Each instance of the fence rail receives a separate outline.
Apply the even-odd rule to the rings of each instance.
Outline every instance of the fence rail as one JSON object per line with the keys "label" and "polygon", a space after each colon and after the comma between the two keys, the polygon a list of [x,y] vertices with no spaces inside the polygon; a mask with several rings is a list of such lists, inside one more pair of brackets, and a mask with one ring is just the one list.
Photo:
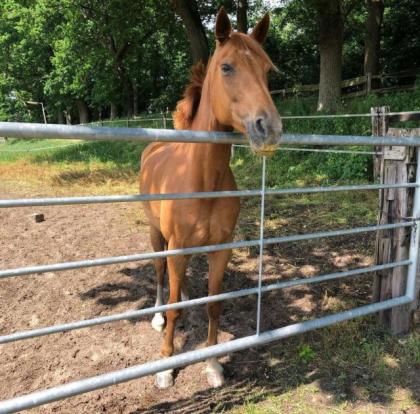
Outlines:
{"label": "fence rail", "polygon": [[412,299],[407,296],[395,298],[312,320],[294,324],[256,335],[249,336],[212,346],[184,353],[167,358],[134,366],[127,368],[69,383],[0,402],[0,414],[12,413],[74,396],[143,377],[170,369],[174,369],[205,360],[212,357],[218,357],[245,349],[268,344],[275,341],[316,329],[377,312],[410,303]]}
{"label": "fence rail", "polygon": [[[158,129],[138,128],[122,128],[79,126],[72,126],[53,124],[14,123],[0,122],[0,136],[11,136],[22,139],[75,139],[97,141],[128,141],[153,142],[213,143],[226,144],[241,144],[246,143],[244,136],[238,133]],[[420,137],[361,136],[341,135],[293,134],[284,134],[282,144],[335,145],[357,145],[396,146],[420,146]]]}
{"label": "fence rail", "polygon": [[[0,208],[74,204],[107,203],[196,198],[235,197],[245,197],[256,196],[261,198],[261,214],[260,239],[245,240],[228,243],[130,255],[25,267],[0,271],[0,279],[25,275],[122,263],[179,255],[206,253],[222,250],[255,246],[260,246],[258,286],[178,303],[143,309],[4,335],[0,336],[0,344],[127,319],[131,319],[171,309],[177,309],[256,294],[260,305],[263,293],[297,285],[317,283],[388,269],[407,266],[407,280],[405,293],[398,297],[315,319],[260,333],[260,314],[258,305],[256,334],[213,346],[74,382],[0,402],[0,413],[14,412],[156,373],[247,348],[260,345],[353,318],[411,303],[415,297],[417,264],[419,240],[418,221],[420,217],[420,169],[417,169],[416,180],[412,183],[382,184],[351,186],[269,189],[264,188],[265,159],[263,159],[262,186],[260,190],[249,190],[194,193],[51,198],[0,201]],[[264,238],[264,201],[266,196],[302,193],[389,189],[395,188],[414,188],[413,213],[411,217],[398,217],[396,222],[355,228]],[[295,279],[262,286],[262,248],[268,245],[397,229],[411,228],[410,245],[408,259],[303,279]],[[40,138],[100,140],[121,140],[205,143],[245,143],[244,137],[238,134],[226,133],[95,127],[34,124],[0,123],[0,135],[11,136],[26,139]],[[302,135],[289,134],[284,136],[283,143],[330,145],[395,145],[420,147],[420,137],[385,137]]]}
{"label": "fence rail", "polygon": [[[348,97],[364,95],[370,92],[377,93],[382,93],[394,90],[402,90],[413,89],[415,81],[420,71],[420,69],[414,69],[390,74],[384,74],[374,75],[368,74],[349,79],[342,80],[340,84],[342,89],[357,87],[362,87],[361,90],[355,91],[344,92],[344,96]],[[292,94],[317,92],[319,89],[319,84],[305,84],[307,85],[298,84],[293,86],[293,87],[270,91],[272,95],[280,94],[284,96]],[[390,79],[396,80],[401,79],[406,79],[408,78],[413,78],[413,85],[393,85],[386,87],[380,87],[372,88],[373,80],[378,82],[381,84]]]}

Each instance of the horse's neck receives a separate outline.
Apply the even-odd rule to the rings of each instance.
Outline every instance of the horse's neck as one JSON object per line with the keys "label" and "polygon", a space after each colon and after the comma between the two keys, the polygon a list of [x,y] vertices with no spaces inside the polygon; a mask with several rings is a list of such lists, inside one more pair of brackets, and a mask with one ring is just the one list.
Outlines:
{"label": "horse's neck", "polygon": [[[222,174],[229,169],[229,165],[231,153],[231,144],[223,144],[207,143],[192,146],[192,162],[197,162],[200,169],[209,180],[216,179]],[[208,85],[204,85],[203,92],[198,109],[191,126],[190,130],[215,131],[232,131],[232,128],[220,124],[215,117],[211,106],[208,92]]]}

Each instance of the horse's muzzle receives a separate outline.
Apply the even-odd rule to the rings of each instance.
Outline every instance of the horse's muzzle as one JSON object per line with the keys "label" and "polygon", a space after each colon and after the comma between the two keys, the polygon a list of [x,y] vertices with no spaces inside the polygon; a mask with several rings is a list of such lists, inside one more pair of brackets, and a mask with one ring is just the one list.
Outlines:
{"label": "horse's muzzle", "polygon": [[246,123],[247,135],[249,136],[250,146],[255,153],[262,156],[266,156],[273,155],[281,143],[282,131],[282,123],[280,118],[276,117],[277,119],[272,120],[267,116],[260,116]]}

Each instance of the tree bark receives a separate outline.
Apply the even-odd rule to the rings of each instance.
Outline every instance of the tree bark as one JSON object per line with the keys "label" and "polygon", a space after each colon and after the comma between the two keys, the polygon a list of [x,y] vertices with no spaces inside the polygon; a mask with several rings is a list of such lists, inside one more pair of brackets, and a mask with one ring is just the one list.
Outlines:
{"label": "tree bark", "polygon": [[342,48],[343,44],[343,35],[344,25],[341,0],[308,0],[314,6],[318,15],[319,31],[320,69],[319,94],[318,101],[318,111],[335,112],[338,101],[341,95]]}
{"label": "tree bark", "polygon": [[64,112],[63,110],[63,112],[65,116],[66,123],[67,125],[71,125],[72,124],[72,120],[71,113],[72,109],[69,105]]}
{"label": "tree bark", "polygon": [[133,88],[133,114],[134,116],[138,116],[139,112],[139,88],[137,83],[135,81],[132,82]]}
{"label": "tree bark", "polygon": [[65,120],[63,111],[62,110],[58,110],[57,113],[57,120],[58,124],[65,124]]}
{"label": "tree bark", "polygon": [[384,8],[384,0],[367,0],[366,5],[367,5],[368,15],[366,23],[365,51],[364,60],[364,74],[366,75],[369,73],[376,76],[380,70],[380,63],[379,59],[380,55],[380,46],[381,30]]}
{"label": "tree bark", "polygon": [[89,109],[86,103],[83,99],[77,99],[76,102],[79,114],[79,123],[82,124],[87,124],[89,121]]}
{"label": "tree bark", "polygon": [[247,33],[248,29],[248,21],[247,16],[248,4],[248,0],[237,0],[237,29],[238,31],[243,33]]}
{"label": "tree bark", "polygon": [[110,109],[110,119],[113,120],[118,118],[118,109],[117,105],[111,102]]}
{"label": "tree bark", "polygon": [[209,57],[209,48],[207,39],[203,25],[201,21],[196,0],[172,0],[173,6],[176,12],[181,18],[185,27],[190,44],[192,52],[193,64],[201,61],[206,64]]}

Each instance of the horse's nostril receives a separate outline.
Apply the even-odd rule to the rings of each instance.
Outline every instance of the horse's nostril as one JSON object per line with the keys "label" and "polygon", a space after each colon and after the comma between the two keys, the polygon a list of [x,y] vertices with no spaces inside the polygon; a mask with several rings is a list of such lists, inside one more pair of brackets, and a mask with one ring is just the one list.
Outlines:
{"label": "horse's nostril", "polygon": [[266,135],[266,124],[264,118],[258,118],[255,122],[255,126],[258,133],[264,136]]}

